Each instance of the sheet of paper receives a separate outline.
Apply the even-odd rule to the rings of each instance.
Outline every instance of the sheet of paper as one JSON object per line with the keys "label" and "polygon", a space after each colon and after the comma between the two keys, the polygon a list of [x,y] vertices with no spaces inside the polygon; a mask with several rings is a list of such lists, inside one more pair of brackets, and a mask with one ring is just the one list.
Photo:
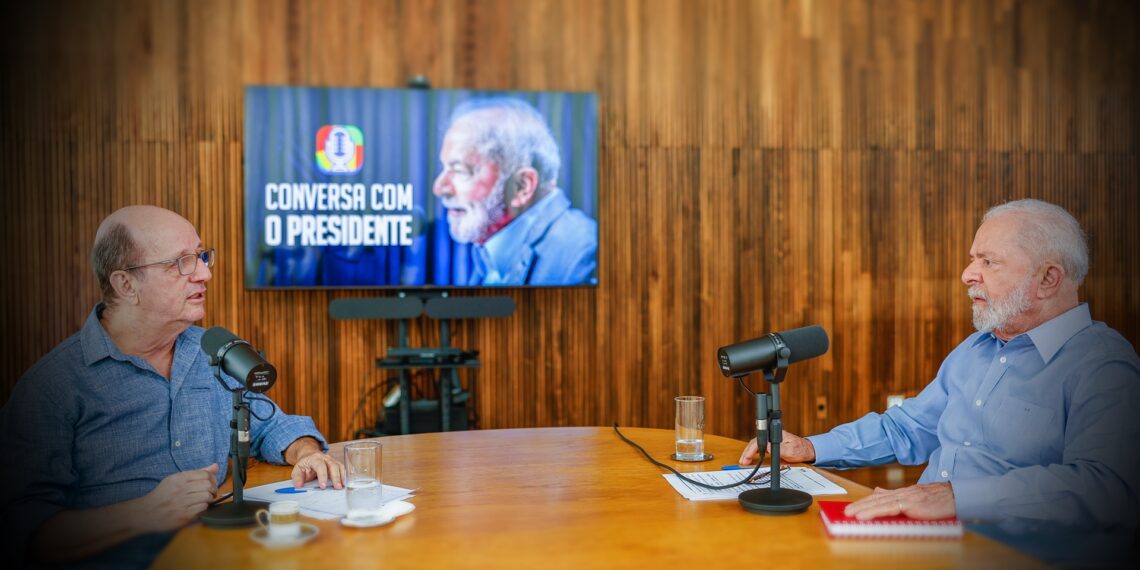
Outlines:
{"label": "sheet of paper", "polygon": [[[302,487],[305,492],[295,493],[278,493],[277,489],[292,489],[293,485],[290,480],[244,489],[244,497],[253,500],[267,501],[294,500],[301,504],[301,514],[319,519],[328,519],[341,518],[347,515],[346,491],[334,489],[330,484],[325,490],[318,487],[316,480],[311,481]],[[405,499],[413,494],[415,490],[383,484],[383,503]]]}
{"label": "sheet of paper", "polygon": [[[794,489],[806,492],[812,495],[834,495],[847,494],[846,490],[832,482],[819,473],[804,467],[793,467],[789,470],[781,473],[780,482],[782,488]],[[763,484],[746,484],[722,490],[714,490],[694,485],[680,479],[675,474],[664,474],[665,478],[674,489],[687,499],[696,501],[736,499],[740,493],[746,490],[770,487],[770,482],[766,480]],[[703,472],[685,473],[686,477],[711,485],[724,485],[742,480],[751,471],[739,470],[720,470]],[[769,471],[769,467],[762,467],[756,475],[762,475]]]}

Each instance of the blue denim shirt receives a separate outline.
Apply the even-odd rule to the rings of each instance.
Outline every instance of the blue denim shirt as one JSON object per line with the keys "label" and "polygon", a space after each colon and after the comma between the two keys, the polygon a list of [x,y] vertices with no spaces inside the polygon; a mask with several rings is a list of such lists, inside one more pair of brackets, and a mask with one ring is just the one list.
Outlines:
{"label": "blue denim shirt", "polygon": [[[92,312],[81,330],[53,349],[22,376],[0,414],[0,439],[4,453],[0,455],[4,480],[0,493],[4,542],[25,546],[32,532],[58,511],[98,507],[140,497],[154,489],[162,479],[174,473],[219,464],[218,482],[225,480],[231,433],[232,395],[220,387],[199,344],[204,329],[192,326],[177,337],[169,382],[142,358],[121,353],[100,323],[101,304]],[[314,436],[327,450],[327,444],[309,417],[287,415],[270,402],[253,402],[252,410],[269,421],[251,418],[251,455],[273,463],[284,464],[283,452],[296,438]]]}
{"label": "blue denim shirt", "polygon": [[990,333],[973,333],[946,358],[934,380],[920,394],[881,414],[873,413],[812,438],[819,466],[852,467],[897,462],[914,465],[929,462],[919,483],[952,482],[958,517],[968,521],[1018,520],[1031,524],[1058,524],[1102,528],[1135,524],[1140,501],[1140,463],[1137,459],[1140,424],[1140,360],[1128,341],[1101,322],[1092,322],[1088,306],[1083,304],[1005,343]]}
{"label": "blue denim shirt", "polygon": [[564,285],[597,284],[597,223],[579,210],[570,208],[570,200],[559,190],[555,190],[497,232],[483,244],[472,247],[475,268],[470,277],[468,285]]}

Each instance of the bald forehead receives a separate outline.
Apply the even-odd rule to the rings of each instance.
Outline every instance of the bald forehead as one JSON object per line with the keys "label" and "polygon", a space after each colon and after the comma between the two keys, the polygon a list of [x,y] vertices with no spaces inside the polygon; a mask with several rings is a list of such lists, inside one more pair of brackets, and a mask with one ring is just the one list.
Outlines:
{"label": "bald forehead", "polygon": [[97,240],[116,223],[128,229],[132,239],[143,255],[171,255],[181,252],[192,252],[200,245],[196,230],[190,222],[175,212],[154,206],[128,206],[109,215],[101,224],[97,234]]}

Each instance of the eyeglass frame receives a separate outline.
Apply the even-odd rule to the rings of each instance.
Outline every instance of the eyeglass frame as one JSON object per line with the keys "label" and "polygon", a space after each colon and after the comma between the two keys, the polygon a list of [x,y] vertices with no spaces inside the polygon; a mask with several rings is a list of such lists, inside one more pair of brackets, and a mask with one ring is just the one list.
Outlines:
{"label": "eyeglass frame", "polygon": [[[753,484],[762,485],[771,481],[771,469],[770,471],[760,474],[758,474],[746,480],[747,484]],[[788,466],[782,466],[779,471],[782,476],[788,473],[792,467]]]}
{"label": "eyeglass frame", "polygon": [[[127,271],[144,268],[156,265],[168,264],[174,264],[181,276],[186,276],[191,275],[197,270],[198,262],[204,262],[208,268],[212,267],[216,261],[217,253],[215,248],[209,248],[192,253],[185,254],[172,259],[158,261],[150,263],[123,267],[119,270]],[[181,259],[192,256],[195,260],[195,266],[187,273],[183,273]],[[203,259],[203,254],[209,254],[209,259]]]}

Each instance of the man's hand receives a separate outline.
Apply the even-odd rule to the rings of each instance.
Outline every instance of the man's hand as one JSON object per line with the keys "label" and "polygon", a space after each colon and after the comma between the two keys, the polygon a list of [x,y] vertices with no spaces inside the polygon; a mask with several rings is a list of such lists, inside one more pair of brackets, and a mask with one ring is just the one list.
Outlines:
{"label": "man's hand", "polygon": [[953,490],[951,484],[945,483],[921,484],[894,490],[875,489],[872,495],[854,502],[846,507],[845,514],[860,520],[866,520],[879,517],[903,514],[911,518],[921,520],[931,520],[955,516],[956,512]]}
{"label": "man's hand", "polygon": [[305,436],[293,442],[285,452],[285,458],[294,465],[291,476],[295,488],[301,488],[306,482],[316,479],[320,488],[324,489],[330,482],[336,490],[344,487],[345,469],[341,463],[321,451],[320,447],[316,440]]}
{"label": "man's hand", "polygon": [[[810,441],[784,430],[782,435],[781,450],[781,461],[790,463],[813,462],[816,457],[814,447]],[[756,439],[752,439],[748,444],[740,457],[739,464],[743,466],[752,465],[757,458],[758,450]],[[766,446],[766,456],[770,456],[771,450],[770,444]]]}
{"label": "man's hand", "polygon": [[208,507],[214,496],[217,489],[216,483],[219,466],[215,463],[206,468],[175,473],[164,478],[154,490],[139,499],[139,520],[144,528],[152,532],[175,530],[187,524]]}

